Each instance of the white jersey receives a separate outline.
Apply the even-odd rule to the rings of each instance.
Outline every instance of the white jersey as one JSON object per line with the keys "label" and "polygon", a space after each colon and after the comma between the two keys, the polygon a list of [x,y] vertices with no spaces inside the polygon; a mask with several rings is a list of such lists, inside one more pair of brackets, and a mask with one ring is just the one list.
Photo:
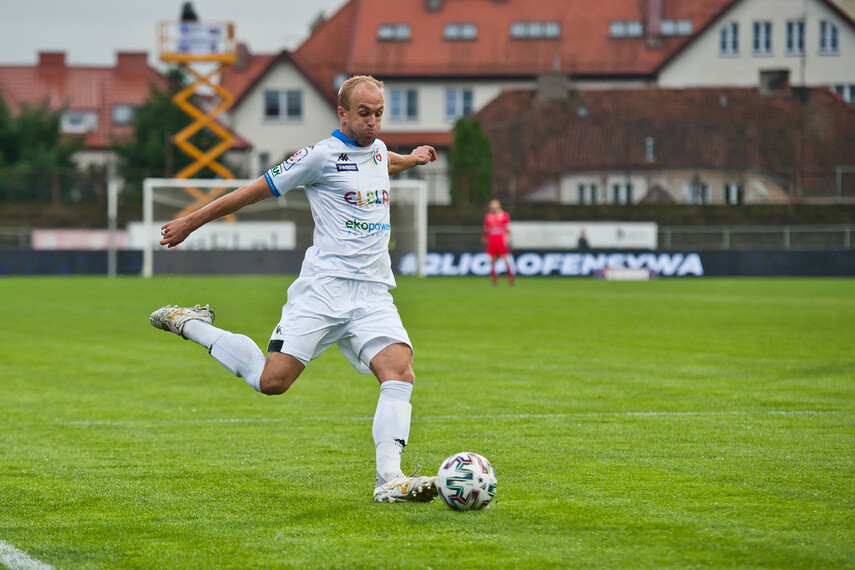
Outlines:
{"label": "white jersey", "polygon": [[388,248],[391,228],[390,219],[388,156],[385,144],[377,138],[370,147],[360,147],[337,129],[331,137],[323,140],[312,147],[303,148],[281,164],[268,171],[264,176],[273,194],[279,198],[295,187],[303,185],[310,205],[315,225],[313,244],[306,252],[300,276],[330,276],[385,283],[391,289],[395,284]]}

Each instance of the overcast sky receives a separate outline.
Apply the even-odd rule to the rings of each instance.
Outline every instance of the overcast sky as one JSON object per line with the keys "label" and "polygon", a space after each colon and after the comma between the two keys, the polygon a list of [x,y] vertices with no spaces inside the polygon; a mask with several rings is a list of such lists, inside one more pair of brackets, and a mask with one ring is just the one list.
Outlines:
{"label": "overcast sky", "polygon": [[[0,64],[35,64],[40,51],[66,51],[66,62],[73,64],[113,65],[116,51],[148,51],[150,64],[158,65],[156,32],[159,21],[178,21],[182,0],[3,0],[0,12]],[[248,44],[252,52],[275,52],[295,48],[307,37],[310,24],[322,13],[328,17],[344,4],[347,0],[195,0],[194,5],[201,20],[234,21],[237,39]]]}

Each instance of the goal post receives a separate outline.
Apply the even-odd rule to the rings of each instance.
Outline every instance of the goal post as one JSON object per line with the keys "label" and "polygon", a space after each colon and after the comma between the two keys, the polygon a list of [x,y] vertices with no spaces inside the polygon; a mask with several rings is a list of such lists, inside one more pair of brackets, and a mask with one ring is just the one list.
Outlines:
{"label": "goal post", "polygon": [[[247,206],[232,216],[209,223],[197,230],[181,245],[171,250],[159,245],[161,227],[165,222],[195,210],[219,197],[251,183],[254,179],[188,179],[148,178],[143,181],[143,204],[142,221],[128,224],[129,240],[134,248],[143,249],[141,276],[175,273],[297,273],[305,251],[312,243],[314,225],[309,204],[302,188],[295,188],[282,197],[269,199]],[[427,212],[428,194],[427,183],[419,180],[392,180],[390,191],[391,224],[390,251],[394,273],[425,275],[427,251]],[[272,255],[259,255],[267,251]]]}

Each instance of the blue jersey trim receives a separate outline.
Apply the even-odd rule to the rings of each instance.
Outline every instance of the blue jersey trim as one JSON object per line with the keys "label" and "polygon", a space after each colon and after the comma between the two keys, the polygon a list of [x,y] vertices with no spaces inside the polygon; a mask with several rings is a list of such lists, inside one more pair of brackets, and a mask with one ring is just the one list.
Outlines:
{"label": "blue jersey trim", "polygon": [[278,197],[282,196],[281,195],[275,186],[269,172],[266,172],[264,176],[265,179],[270,189],[274,196]]}
{"label": "blue jersey trim", "polygon": [[357,146],[355,139],[349,138],[345,135],[338,129],[332,132],[332,136],[352,146]]}

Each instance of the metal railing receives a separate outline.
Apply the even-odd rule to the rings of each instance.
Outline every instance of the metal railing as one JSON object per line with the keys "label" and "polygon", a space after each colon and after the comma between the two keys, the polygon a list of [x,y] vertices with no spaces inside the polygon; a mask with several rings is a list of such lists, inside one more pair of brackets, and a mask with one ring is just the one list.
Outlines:
{"label": "metal railing", "polygon": [[[802,250],[852,250],[852,237],[855,232],[855,224],[836,224],[832,225],[743,226],[661,226],[659,230],[658,249],[667,250],[771,250],[775,251]],[[428,247],[430,251],[456,250],[477,250],[481,248],[481,228],[474,226],[428,226]]]}
{"label": "metal railing", "polygon": [[661,249],[669,250],[688,249],[711,250],[750,250],[754,249],[773,250],[852,250],[852,235],[855,230],[855,225],[839,224],[833,225],[739,226],[681,226],[659,227],[659,245]]}

